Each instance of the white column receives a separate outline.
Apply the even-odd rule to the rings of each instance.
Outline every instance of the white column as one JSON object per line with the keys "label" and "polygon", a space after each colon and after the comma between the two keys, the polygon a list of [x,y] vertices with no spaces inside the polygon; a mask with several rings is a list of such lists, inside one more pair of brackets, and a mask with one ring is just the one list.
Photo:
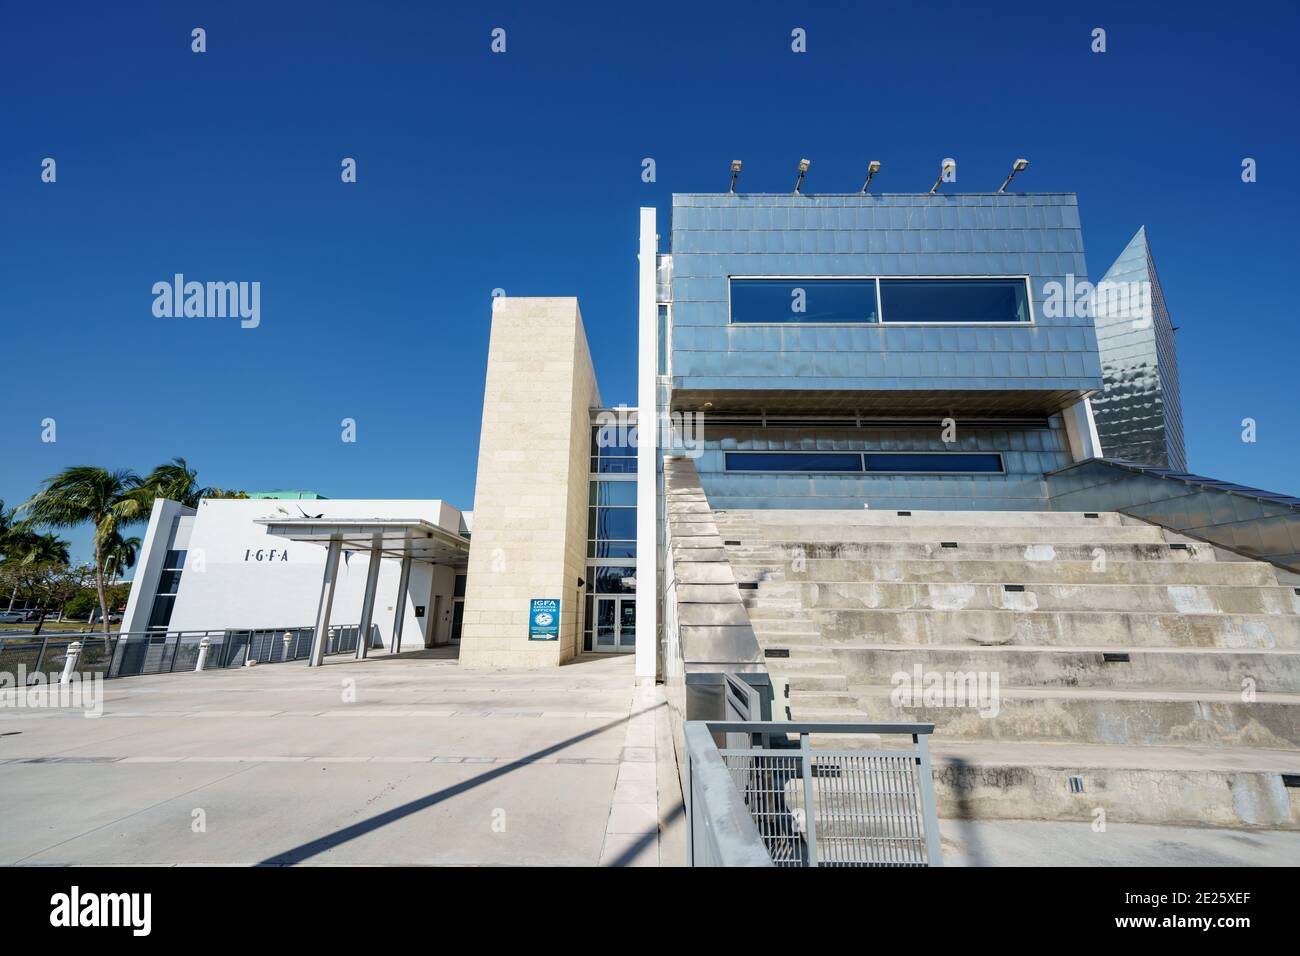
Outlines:
{"label": "white column", "polygon": [[355,659],[359,660],[367,658],[369,633],[373,618],[373,614],[377,591],[377,585],[382,555],[382,538],[378,535],[373,535],[370,553],[365,589],[357,640]]}
{"label": "white column", "polygon": [[437,585],[437,571],[438,565],[432,564],[430,571],[430,586],[426,606],[426,615],[427,623],[426,628],[425,647],[430,648],[434,647],[436,643],[438,622],[435,612]]}
{"label": "white column", "polygon": [[337,580],[342,543],[341,538],[331,538],[328,548],[314,635],[308,666],[319,666],[323,663],[330,624],[330,618]]}
{"label": "white column", "polygon": [[1062,413],[1073,460],[1077,462],[1104,456],[1089,399],[1085,398],[1077,402]]}
{"label": "white column", "polygon": [[635,674],[639,680],[652,681],[656,678],[658,627],[658,596],[656,539],[656,467],[658,428],[656,396],[657,350],[657,315],[656,292],[657,252],[656,210],[652,207],[642,207],[640,213],[638,321],[638,389],[637,569]]}
{"label": "white column", "polygon": [[[405,554],[401,562],[401,566],[392,636],[389,653],[395,654],[400,652],[406,605],[412,561],[411,555]],[[425,613],[429,613],[427,607]]]}

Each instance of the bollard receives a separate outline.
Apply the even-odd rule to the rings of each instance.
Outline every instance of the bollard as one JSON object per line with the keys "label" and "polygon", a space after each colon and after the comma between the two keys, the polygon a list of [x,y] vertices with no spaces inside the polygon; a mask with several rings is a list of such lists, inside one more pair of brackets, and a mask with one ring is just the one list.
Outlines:
{"label": "bollard", "polygon": [[209,650],[211,643],[210,638],[204,636],[199,643],[198,657],[195,671],[200,672],[204,669]]}
{"label": "bollard", "polygon": [[283,645],[283,652],[282,661],[287,661],[291,660],[291,648],[293,641],[292,635],[286,631],[282,637]]}
{"label": "bollard", "polygon": [[62,686],[68,684],[75,669],[83,644],[79,641],[74,641],[69,645],[64,667],[59,682]]}
{"label": "bollard", "polygon": [[334,650],[335,638],[335,631],[333,627],[328,629],[327,637],[326,652],[325,650],[326,655],[332,654]]}

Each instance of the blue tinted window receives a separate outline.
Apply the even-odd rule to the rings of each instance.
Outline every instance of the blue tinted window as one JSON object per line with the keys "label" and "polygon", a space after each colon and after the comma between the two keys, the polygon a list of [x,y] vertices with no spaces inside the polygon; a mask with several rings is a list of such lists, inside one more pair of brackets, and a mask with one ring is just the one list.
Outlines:
{"label": "blue tinted window", "polygon": [[629,540],[623,541],[588,541],[588,558],[636,558],[636,542]]}
{"label": "blue tinted window", "polygon": [[637,483],[632,481],[619,481],[597,482],[590,482],[589,504],[624,506],[636,507]]}
{"label": "blue tinted window", "polygon": [[949,472],[967,473],[971,472],[986,473],[999,473],[1003,471],[1001,456],[996,454],[939,453],[931,454],[882,453],[866,453],[865,458],[866,471],[871,472],[903,472],[926,473]]}
{"label": "blue tinted window", "polygon": [[977,323],[994,322],[1030,322],[1026,282],[1022,279],[880,279],[881,310],[886,323],[907,322],[927,323],[932,322]]}
{"label": "blue tinted window", "polygon": [[589,538],[600,539],[621,539],[634,540],[636,536],[636,508],[603,508],[589,509]]}
{"label": "blue tinted window", "polygon": [[862,459],[860,454],[853,453],[791,452],[759,453],[729,452],[724,456],[727,471],[790,472],[862,472]]}
{"label": "blue tinted window", "polygon": [[731,279],[731,309],[730,318],[732,323],[860,323],[877,321],[877,299],[874,279],[737,279]]}

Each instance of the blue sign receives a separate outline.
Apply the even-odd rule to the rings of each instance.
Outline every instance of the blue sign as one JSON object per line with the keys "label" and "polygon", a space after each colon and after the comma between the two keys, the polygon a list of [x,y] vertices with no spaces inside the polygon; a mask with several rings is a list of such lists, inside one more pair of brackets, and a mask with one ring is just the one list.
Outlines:
{"label": "blue sign", "polygon": [[561,603],[559,599],[531,599],[529,622],[529,640],[538,640],[545,641],[558,640],[559,636],[560,607]]}

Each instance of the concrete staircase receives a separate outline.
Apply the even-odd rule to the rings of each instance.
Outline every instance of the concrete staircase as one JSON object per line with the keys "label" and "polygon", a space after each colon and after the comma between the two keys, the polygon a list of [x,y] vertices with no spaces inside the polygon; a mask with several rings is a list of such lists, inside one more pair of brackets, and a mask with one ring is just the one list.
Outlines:
{"label": "concrete staircase", "polygon": [[[1280,582],[1270,564],[1222,558],[1211,545],[1168,539],[1161,529],[1114,513],[754,510],[713,513],[773,680],[788,687],[787,714],[795,720],[927,721],[936,724],[933,746],[941,816],[1095,820],[1247,827],[1300,827],[1300,589]],[[894,693],[903,684],[918,691],[911,701]]]}

